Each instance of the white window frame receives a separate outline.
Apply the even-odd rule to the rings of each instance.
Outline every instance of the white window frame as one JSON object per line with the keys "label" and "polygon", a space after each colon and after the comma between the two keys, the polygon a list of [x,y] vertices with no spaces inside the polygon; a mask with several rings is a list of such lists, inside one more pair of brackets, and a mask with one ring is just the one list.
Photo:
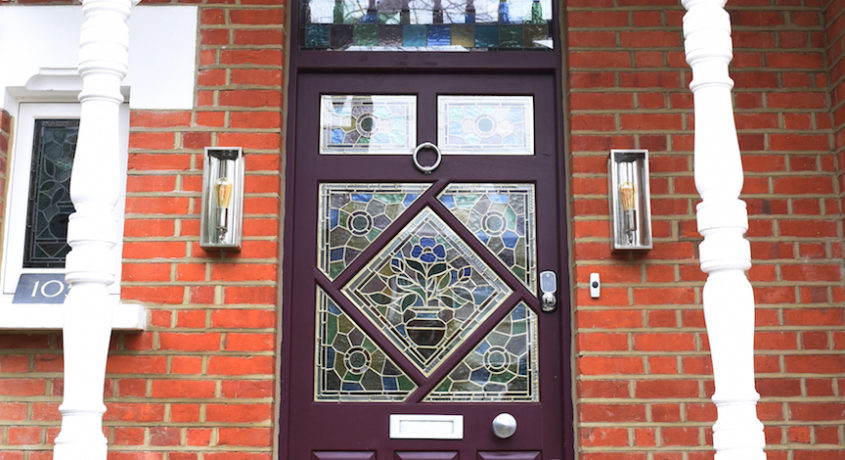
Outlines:
{"label": "white window frame", "polygon": [[[55,320],[38,319],[39,313],[52,312],[62,304],[11,304],[21,273],[65,273],[64,268],[23,268],[23,255],[28,207],[34,128],[36,120],[49,119],[79,119],[81,107],[79,103],[49,103],[21,102],[18,107],[18,115],[14,120],[12,140],[13,144],[9,152],[9,171],[3,239],[2,266],[0,273],[0,329],[21,322],[14,320],[6,324],[9,314],[21,309],[29,318],[21,328],[52,328]],[[119,303],[124,211],[128,153],[129,113],[128,104],[121,104],[119,112],[120,197],[113,213],[118,221],[116,239],[117,243],[113,249],[115,283],[109,286],[109,292],[113,297],[116,307]]]}

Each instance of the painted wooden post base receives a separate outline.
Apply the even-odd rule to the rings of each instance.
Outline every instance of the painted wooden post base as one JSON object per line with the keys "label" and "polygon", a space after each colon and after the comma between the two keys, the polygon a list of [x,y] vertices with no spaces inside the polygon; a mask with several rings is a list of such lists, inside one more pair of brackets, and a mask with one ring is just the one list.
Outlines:
{"label": "painted wooden post base", "polygon": [[80,36],[79,69],[83,84],[79,99],[81,103],[80,127],[71,180],[71,195],[76,211],[70,218],[67,237],[71,250],[66,259],[66,280],[70,289],[64,305],[65,313],[63,332],[64,358],[64,399],[59,409],[62,414],[62,428],[55,442],[54,460],[106,460],[107,441],[102,432],[103,396],[106,362],[115,306],[107,287],[117,279],[111,252],[119,237],[113,211],[119,196],[119,105],[124,101],[120,91],[120,82],[127,73],[129,30],[126,22],[132,5],[131,0],[83,0],[84,20]]}
{"label": "painted wooden post base", "polygon": [[684,35],[687,61],[693,70],[693,78],[690,87],[694,94],[695,118],[695,183],[703,201],[697,207],[698,230],[705,240],[699,245],[701,269],[708,274],[703,293],[703,303],[716,389],[712,398],[717,407],[717,420],[713,428],[715,460],[765,460],[763,426],[756,416],[756,403],[759,398],[754,385],[753,339],[754,331],[754,302],[752,288],[745,273],[750,267],[750,246],[744,235],[748,228],[746,204],[738,198],[744,182],[731,100],[732,81],[728,74],[728,64],[732,58],[729,17],[724,8],[726,0],[682,0],[687,12],[684,18]]}

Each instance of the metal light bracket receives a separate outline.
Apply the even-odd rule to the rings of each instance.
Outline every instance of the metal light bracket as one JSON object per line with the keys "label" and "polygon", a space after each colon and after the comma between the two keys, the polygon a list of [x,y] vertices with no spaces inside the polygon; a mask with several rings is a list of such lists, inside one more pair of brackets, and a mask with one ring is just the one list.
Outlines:
{"label": "metal light bracket", "polygon": [[243,188],[244,164],[242,147],[206,147],[203,162],[203,177],[200,246],[206,249],[240,249],[242,240],[243,210]]}
{"label": "metal light bracket", "polygon": [[619,150],[615,149],[610,152],[608,160],[609,203],[611,212],[611,250],[645,250],[653,248],[650,209],[648,150]]}

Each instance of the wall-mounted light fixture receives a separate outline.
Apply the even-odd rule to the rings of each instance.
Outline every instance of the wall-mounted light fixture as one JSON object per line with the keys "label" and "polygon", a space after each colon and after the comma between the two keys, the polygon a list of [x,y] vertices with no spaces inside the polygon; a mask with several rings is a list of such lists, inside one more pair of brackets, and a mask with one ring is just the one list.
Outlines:
{"label": "wall-mounted light fixture", "polygon": [[242,149],[238,147],[207,147],[204,154],[200,247],[214,249],[240,249],[242,237],[243,182],[244,170]]}
{"label": "wall-mounted light fixture", "polygon": [[619,150],[613,149],[610,153],[608,161],[608,177],[611,218],[611,244],[613,250],[639,249],[652,249],[648,160],[648,150]]}

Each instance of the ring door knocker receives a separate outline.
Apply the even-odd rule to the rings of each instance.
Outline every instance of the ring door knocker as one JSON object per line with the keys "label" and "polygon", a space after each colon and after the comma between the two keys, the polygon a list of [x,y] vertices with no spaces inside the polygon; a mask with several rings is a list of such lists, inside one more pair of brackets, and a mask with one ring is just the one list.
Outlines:
{"label": "ring door knocker", "polygon": [[[440,149],[434,144],[430,142],[424,142],[417,146],[414,151],[412,157],[414,165],[417,169],[425,174],[430,174],[439,167],[442,159],[442,155]],[[432,150],[436,153],[436,158],[434,163],[428,166],[423,166],[418,159],[418,155],[420,151],[427,148]]]}

